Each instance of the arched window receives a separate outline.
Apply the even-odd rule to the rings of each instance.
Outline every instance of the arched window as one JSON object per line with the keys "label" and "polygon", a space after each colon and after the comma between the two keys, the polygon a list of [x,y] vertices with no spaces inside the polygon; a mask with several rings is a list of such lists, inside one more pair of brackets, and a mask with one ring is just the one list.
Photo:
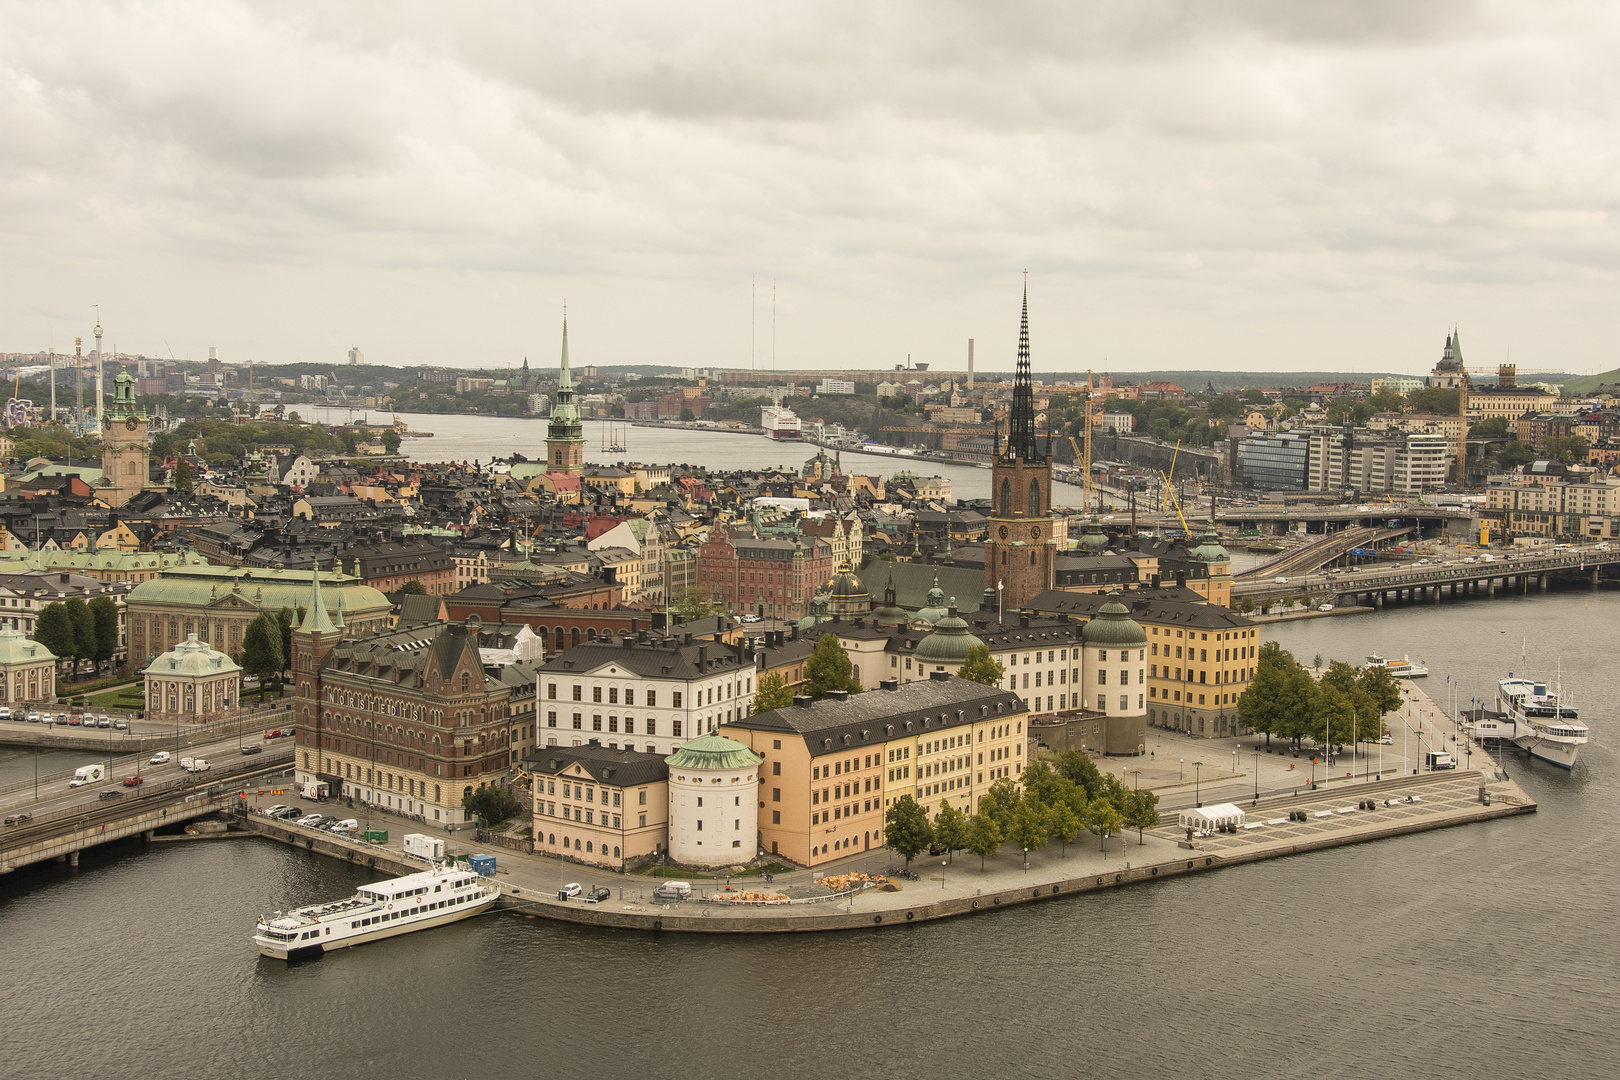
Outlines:
{"label": "arched window", "polygon": [[1040,489],[1038,480],[1031,479],[1029,487],[1028,504],[1026,513],[1032,516],[1039,515],[1041,511],[1040,506]]}
{"label": "arched window", "polygon": [[578,626],[571,628],[570,635],[570,645],[575,646],[579,645],[580,635]]}
{"label": "arched window", "polygon": [[999,508],[1001,514],[1005,516],[1011,512],[1011,489],[1010,480],[1004,480],[1001,489],[1001,494]]}
{"label": "arched window", "polygon": [[461,688],[462,692],[467,692],[470,688],[470,674],[464,671],[461,676]]}

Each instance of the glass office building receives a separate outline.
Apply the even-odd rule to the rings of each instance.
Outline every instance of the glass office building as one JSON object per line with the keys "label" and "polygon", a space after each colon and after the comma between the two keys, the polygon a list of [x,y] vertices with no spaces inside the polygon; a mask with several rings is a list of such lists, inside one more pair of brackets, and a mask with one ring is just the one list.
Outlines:
{"label": "glass office building", "polygon": [[1304,433],[1287,432],[1274,435],[1252,435],[1236,442],[1234,474],[1238,485],[1258,490],[1303,491],[1307,489],[1310,437]]}

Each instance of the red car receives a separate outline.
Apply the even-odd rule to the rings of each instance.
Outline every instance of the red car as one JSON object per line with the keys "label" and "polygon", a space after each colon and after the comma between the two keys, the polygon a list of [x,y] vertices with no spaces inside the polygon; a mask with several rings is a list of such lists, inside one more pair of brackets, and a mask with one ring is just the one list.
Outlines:
{"label": "red car", "polygon": [[132,775],[124,777],[123,786],[128,787],[136,787],[140,785],[145,781],[143,777]]}

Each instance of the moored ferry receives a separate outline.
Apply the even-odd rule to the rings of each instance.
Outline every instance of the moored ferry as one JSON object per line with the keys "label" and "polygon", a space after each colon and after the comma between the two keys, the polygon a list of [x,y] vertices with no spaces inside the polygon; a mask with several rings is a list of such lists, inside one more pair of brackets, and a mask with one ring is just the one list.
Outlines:
{"label": "moored ferry", "polygon": [[363,886],[351,898],[260,916],[252,939],[262,955],[287,961],[454,922],[489,910],[499,897],[499,888],[465,867],[434,867],[430,870]]}
{"label": "moored ferry", "polygon": [[1500,712],[1514,727],[1513,742],[1532,756],[1566,769],[1574,767],[1580,747],[1589,742],[1589,728],[1579,720],[1576,710],[1563,703],[1560,694],[1549,690],[1549,685],[1511,676],[1499,682],[1497,702]]}
{"label": "moored ferry", "polygon": [[1409,656],[1399,659],[1389,659],[1377,654],[1368,655],[1365,663],[1361,666],[1363,670],[1380,667],[1387,668],[1392,676],[1398,679],[1408,679],[1426,677],[1430,673],[1427,667],[1411,660]]}
{"label": "moored ferry", "polygon": [[792,410],[778,406],[761,406],[761,430],[766,437],[776,440],[802,440],[801,421]]}

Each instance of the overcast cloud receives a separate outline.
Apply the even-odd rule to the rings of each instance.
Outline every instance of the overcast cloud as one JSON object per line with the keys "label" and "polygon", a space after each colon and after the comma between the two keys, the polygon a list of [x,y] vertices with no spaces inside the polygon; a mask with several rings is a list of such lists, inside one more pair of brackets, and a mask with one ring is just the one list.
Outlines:
{"label": "overcast cloud", "polygon": [[1011,366],[1022,270],[1028,267],[1036,367],[1426,370],[1455,322],[1472,366],[1615,368],[1620,9],[1609,3],[1283,0],[1021,4],[754,4],[12,3],[0,7],[1,349],[69,348],[99,303],[110,347],[197,359],[213,344],[227,361],[341,361],[352,343],[378,364],[553,364],[565,296],[576,363],[750,364],[750,277],[758,280],[755,362],[771,364],[773,279],[777,366],[879,366],[915,359],[958,366],[974,336],[981,368]]}

